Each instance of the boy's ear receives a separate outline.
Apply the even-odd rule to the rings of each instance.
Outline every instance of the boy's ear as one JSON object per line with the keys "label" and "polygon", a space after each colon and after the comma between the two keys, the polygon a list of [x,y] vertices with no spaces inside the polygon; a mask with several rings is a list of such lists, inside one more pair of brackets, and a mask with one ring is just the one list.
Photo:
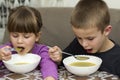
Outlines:
{"label": "boy's ear", "polygon": [[104,33],[107,37],[110,33],[112,29],[112,27],[113,26],[109,25],[105,28]]}
{"label": "boy's ear", "polygon": [[36,42],[38,42],[41,36],[42,32],[40,31],[41,32],[37,33],[36,40]]}

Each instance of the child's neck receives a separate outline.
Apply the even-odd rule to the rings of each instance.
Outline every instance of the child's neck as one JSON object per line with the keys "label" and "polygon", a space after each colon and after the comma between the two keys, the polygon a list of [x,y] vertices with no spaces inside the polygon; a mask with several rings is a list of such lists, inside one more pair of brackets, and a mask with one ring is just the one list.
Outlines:
{"label": "child's neck", "polygon": [[106,39],[106,40],[103,46],[102,47],[101,51],[99,52],[104,52],[109,50],[114,47],[115,44],[109,39]]}

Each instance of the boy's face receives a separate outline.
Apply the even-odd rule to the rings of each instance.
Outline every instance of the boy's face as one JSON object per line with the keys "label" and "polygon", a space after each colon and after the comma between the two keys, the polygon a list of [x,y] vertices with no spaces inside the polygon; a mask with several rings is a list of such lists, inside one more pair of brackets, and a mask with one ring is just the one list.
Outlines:
{"label": "boy's face", "polygon": [[35,36],[35,34],[33,33],[22,33],[14,32],[10,32],[10,40],[12,43],[14,48],[22,48],[22,51],[18,52],[19,54],[23,54],[28,52],[31,51],[31,50],[33,47],[35,43],[35,42],[39,40],[39,38],[40,34],[39,36]]}
{"label": "boy's face", "polygon": [[98,31],[97,27],[90,28],[86,29],[81,29],[73,27],[72,26],[73,30],[73,31],[77,38],[79,42],[84,48],[88,53],[105,52],[104,51],[110,46],[106,46],[106,43],[107,45],[109,41],[108,37],[107,37],[111,30],[111,25],[109,28],[109,26],[104,30],[103,34],[99,29]]}

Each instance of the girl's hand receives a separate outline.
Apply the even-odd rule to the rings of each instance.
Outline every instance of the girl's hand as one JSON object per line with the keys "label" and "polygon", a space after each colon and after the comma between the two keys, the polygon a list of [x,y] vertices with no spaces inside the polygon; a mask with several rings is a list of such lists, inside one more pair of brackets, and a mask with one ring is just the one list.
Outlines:
{"label": "girl's hand", "polygon": [[44,79],[45,80],[56,80],[51,76],[49,76]]}
{"label": "girl's hand", "polygon": [[59,63],[62,61],[62,52],[61,54],[62,50],[57,46],[55,46],[50,48],[49,49],[49,54],[51,59],[56,62]]}
{"label": "girl's hand", "polygon": [[6,46],[0,49],[0,60],[5,60],[6,61],[10,59],[11,59],[11,53],[12,55],[11,50],[10,52],[8,48],[12,48],[10,46]]}

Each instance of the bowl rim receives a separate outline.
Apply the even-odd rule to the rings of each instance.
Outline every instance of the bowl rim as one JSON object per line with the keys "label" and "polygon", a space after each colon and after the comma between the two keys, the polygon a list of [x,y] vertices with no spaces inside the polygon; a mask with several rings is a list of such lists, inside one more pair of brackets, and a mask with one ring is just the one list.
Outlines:
{"label": "bowl rim", "polygon": [[[39,57],[39,60],[41,60],[41,56],[39,56],[38,54],[34,54],[34,53],[27,53],[27,54],[25,54],[25,55],[34,55],[36,56]],[[5,64],[7,63],[7,64],[11,64],[9,62],[11,59],[6,61],[5,60],[2,60],[3,63],[5,63]],[[12,54],[11,58],[13,56],[18,55],[18,56],[24,56],[24,55],[21,55],[16,53],[15,54]],[[37,58],[38,59],[38,58]]]}

